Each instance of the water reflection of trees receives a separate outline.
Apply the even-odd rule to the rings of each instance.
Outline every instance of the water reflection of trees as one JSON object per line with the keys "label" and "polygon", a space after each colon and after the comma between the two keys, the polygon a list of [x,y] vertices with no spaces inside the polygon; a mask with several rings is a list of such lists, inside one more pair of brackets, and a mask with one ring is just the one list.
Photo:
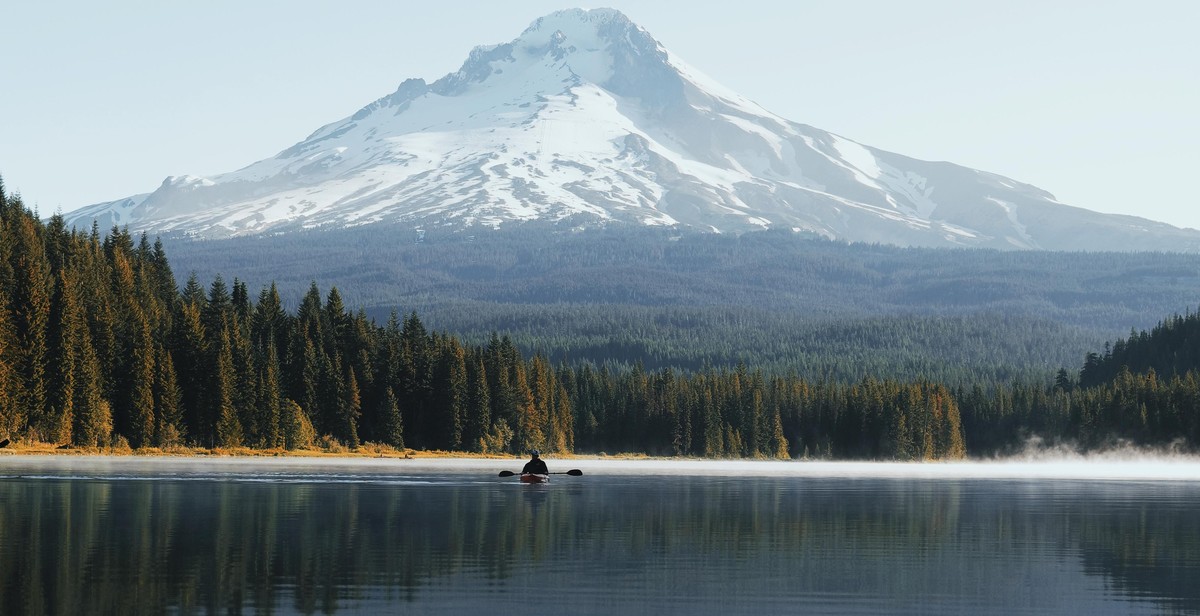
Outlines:
{"label": "water reflection of trees", "polygon": [[1078,500],[1049,498],[1048,513],[1030,514],[1027,499],[980,491],[979,484],[711,479],[671,482],[636,480],[623,485],[520,487],[509,485],[434,485],[412,490],[377,484],[276,484],[146,481],[0,481],[0,612],[5,614],[215,612],[270,611],[331,612],[365,597],[410,601],[440,581],[463,573],[502,584],[530,562],[554,569],[573,563],[595,563],[636,573],[678,565],[669,575],[687,576],[687,563],[721,563],[751,577],[776,576],[800,587],[852,594],[858,585],[875,584],[902,598],[950,592],[956,587],[1016,585],[999,565],[980,566],[980,556],[1021,554],[1034,542],[1058,547],[1039,558],[1081,557],[1089,573],[1104,576],[1122,595],[1164,597],[1175,610],[1200,611],[1200,594],[1190,582],[1200,560],[1200,520],[1180,508],[1133,501],[1099,516],[1089,511],[1087,494]]}

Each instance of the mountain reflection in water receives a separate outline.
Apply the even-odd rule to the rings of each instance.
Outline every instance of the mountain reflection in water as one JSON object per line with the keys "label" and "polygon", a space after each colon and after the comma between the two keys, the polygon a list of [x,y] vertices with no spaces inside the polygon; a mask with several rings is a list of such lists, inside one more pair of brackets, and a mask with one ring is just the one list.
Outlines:
{"label": "mountain reflection in water", "polygon": [[555,613],[761,613],[767,611],[838,613],[1152,613],[1166,611],[1200,613],[1200,486],[1195,482],[763,476],[650,476],[592,474],[529,487],[485,473],[330,475],[285,472],[164,476],[147,473],[31,473],[0,465],[0,614],[213,612],[358,613],[401,609],[418,613],[551,611]]}

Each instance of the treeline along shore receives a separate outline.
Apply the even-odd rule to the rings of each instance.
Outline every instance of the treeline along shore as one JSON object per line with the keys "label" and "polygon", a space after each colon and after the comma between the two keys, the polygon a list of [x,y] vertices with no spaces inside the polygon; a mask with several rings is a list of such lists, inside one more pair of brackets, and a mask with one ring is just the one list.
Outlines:
{"label": "treeline along shore", "polygon": [[[1193,448],[1200,440],[1198,379],[1190,370],[1165,377],[1119,370],[1115,379],[1080,388],[1065,369],[1054,384],[983,383],[970,387],[932,382],[866,378],[849,384],[739,365],[685,372],[589,363],[552,365],[543,355],[524,356],[509,339],[495,334],[487,344],[471,346],[448,334],[427,331],[416,313],[392,317],[382,325],[346,307],[336,287],[323,294],[314,281],[293,315],[284,309],[275,285],[252,294],[236,277],[230,286],[219,276],[203,286],[193,275],[180,290],[161,243],[114,227],[110,232],[69,230],[59,215],[44,222],[0,185],[0,437],[78,447],[169,447],[177,445],[295,449],[336,442],[353,450],[367,441],[396,447],[515,454],[534,447],[558,453],[639,452],[655,455],[784,458],[807,457],[918,460],[952,459],[1005,451],[1032,434],[1099,447],[1116,439]],[[1110,354],[1088,358],[1092,375]]]}

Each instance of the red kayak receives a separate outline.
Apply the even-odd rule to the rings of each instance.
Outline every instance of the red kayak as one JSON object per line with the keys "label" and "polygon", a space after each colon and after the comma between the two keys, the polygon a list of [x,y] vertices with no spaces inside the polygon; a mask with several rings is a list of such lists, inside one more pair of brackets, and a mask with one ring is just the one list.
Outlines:
{"label": "red kayak", "polygon": [[523,483],[547,483],[550,479],[549,475],[544,474],[522,473],[519,480]]}

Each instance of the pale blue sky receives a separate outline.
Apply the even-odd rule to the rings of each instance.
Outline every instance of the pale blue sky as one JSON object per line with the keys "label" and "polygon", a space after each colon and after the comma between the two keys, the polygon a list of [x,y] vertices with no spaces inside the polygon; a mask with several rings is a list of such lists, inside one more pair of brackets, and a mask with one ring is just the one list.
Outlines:
{"label": "pale blue sky", "polygon": [[0,37],[0,176],[45,213],[152,190],[168,175],[222,173],[273,155],[323,125],[349,115],[412,76],[432,80],[458,68],[473,45],[509,42],[539,15],[570,6],[618,8],[687,62],[779,115],[891,151],[925,159],[945,160],[1013,177],[1053,192],[1061,201],[1099,211],[1133,214],[1200,229],[1200,204],[1193,187],[1200,160],[1200,2],[1186,0],[1129,2],[1008,0],[991,2],[936,0],[823,2],[659,0],[591,2],[528,1],[370,2],[243,1],[173,2],[13,2],[3,7],[4,35]]}

